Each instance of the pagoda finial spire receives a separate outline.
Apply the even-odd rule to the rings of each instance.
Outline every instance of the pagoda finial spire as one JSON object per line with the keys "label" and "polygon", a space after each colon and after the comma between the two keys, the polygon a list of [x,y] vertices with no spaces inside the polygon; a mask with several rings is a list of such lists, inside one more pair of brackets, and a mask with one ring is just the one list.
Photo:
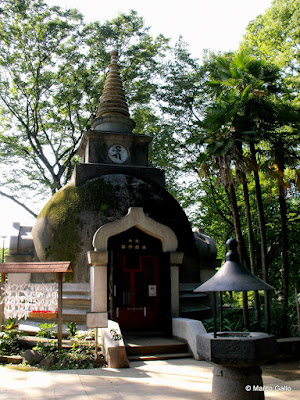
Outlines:
{"label": "pagoda finial spire", "polygon": [[92,122],[92,129],[96,130],[118,132],[131,133],[135,125],[134,121],[130,119],[129,111],[119,71],[120,68],[118,62],[118,52],[114,49],[111,53],[111,60],[108,73],[105,82],[104,88],[97,111],[96,117]]}

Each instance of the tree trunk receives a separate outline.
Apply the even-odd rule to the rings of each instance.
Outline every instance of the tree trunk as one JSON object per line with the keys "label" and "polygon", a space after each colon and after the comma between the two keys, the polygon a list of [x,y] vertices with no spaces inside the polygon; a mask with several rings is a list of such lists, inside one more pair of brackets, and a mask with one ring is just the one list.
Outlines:
{"label": "tree trunk", "polygon": [[[254,250],[255,246],[255,242],[253,230],[252,226],[251,211],[248,186],[247,184],[246,177],[243,173],[242,182],[244,197],[246,212],[247,225],[249,238],[249,248],[250,260],[251,272],[255,275],[257,275],[257,271]],[[259,295],[257,289],[254,293],[254,299],[255,321],[255,327],[254,325],[255,330],[260,330],[260,312]]]}
{"label": "tree trunk", "polygon": [[288,234],[287,213],[287,209],[285,196],[284,179],[284,169],[285,165],[283,144],[280,140],[275,147],[275,159],[278,169],[278,177],[277,181],[279,194],[279,202],[281,225],[282,258],[283,270],[283,285],[284,303],[282,321],[282,337],[286,337],[288,334],[288,310],[289,288],[289,266],[288,243]]}
{"label": "tree trunk", "polygon": [[[254,143],[251,143],[250,146],[251,158],[253,165],[253,169],[255,184],[256,195],[258,215],[258,219],[260,231],[261,253],[261,260],[263,279],[267,284],[269,280],[268,275],[268,268],[269,270],[267,252],[266,232],[266,228],[262,197],[261,187],[260,182],[258,170],[258,166],[256,160],[256,151]],[[269,291],[264,291],[265,311],[266,322],[267,328],[267,332],[270,333],[271,329],[271,320],[270,299],[270,295]]]}
{"label": "tree trunk", "polygon": [[[240,255],[241,260],[242,264],[244,262],[249,267],[249,261],[246,249],[244,238],[242,232],[240,219],[238,207],[235,190],[234,183],[231,170],[228,165],[226,174],[228,182],[229,192],[233,218],[236,235],[236,237],[238,244],[238,251]],[[250,325],[248,305],[247,292],[243,292],[243,308],[244,322],[246,329],[250,330]]]}
{"label": "tree trunk", "polygon": [[[249,191],[248,189],[247,178],[243,170],[240,167],[237,171],[237,174],[240,179],[242,183],[244,199],[246,213],[247,227],[248,231],[249,245],[250,262],[251,272],[255,275],[257,275],[257,268],[255,254],[255,242],[253,228],[252,224],[251,211]],[[254,293],[254,301],[255,319],[254,330],[260,330],[260,312],[259,295],[257,289]],[[242,149],[242,145],[240,144],[237,148],[240,161],[241,163],[243,158]]]}

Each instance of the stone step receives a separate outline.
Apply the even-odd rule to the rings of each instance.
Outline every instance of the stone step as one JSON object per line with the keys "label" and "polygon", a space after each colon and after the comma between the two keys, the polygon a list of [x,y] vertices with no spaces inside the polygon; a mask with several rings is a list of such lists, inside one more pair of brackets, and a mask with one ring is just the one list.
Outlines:
{"label": "stone step", "polygon": [[199,293],[187,292],[183,292],[185,293],[180,293],[180,299],[206,299],[208,297],[206,293]]}
{"label": "stone step", "polygon": [[75,322],[78,324],[86,324],[86,312],[90,310],[91,306],[91,302],[90,283],[63,283],[63,322]]}
{"label": "stone step", "polygon": [[142,355],[136,355],[128,356],[128,360],[131,361],[150,361],[165,360],[178,359],[189,358],[193,358],[193,357],[192,353],[188,352],[184,353],[168,353],[164,354]]}
{"label": "stone step", "polygon": [[78,292],[72,291],[68,292],[69,291],[62,293],[63,298],[74,298],[78,297],[79,299],[82,298],[91,298],[91,293],[89,292]]}
{"label": "stone step", "polygon": [[188,349],[186,344],[180,344],[174,345],[176,344],[172,345],[168,345],[138,346],[131,346],[126,345],[126,350],[128,355],[147,355],[173,353],[182,353],[187,352]]}
{"label": "stone step", "polygon": [[201,284],[199,283],[180,283],[180,291],[179,295],[180,307],[180,316],[193,319],[199,319],[206,318],[210,315],[211,309],[208,304],[209,299],[207,293],[196,293],[192,292]]}
{"label": "stone step", "polygon": [[90,284],[88,283],[63,283],[63,294],[72,293],[77,294],[81,293],[84,294],[90,294]]}
{"label": "stone step", "polygon": [[206,312],[211,310],[211,307],[207,306],[199,305],[194,305],[190,304],[192,305],[181,305],[180,308],[180,313],[197,312]]}
{"label": "stone step", "polygon": [[85,323],[86,321],[86,312],[90,310],[88,309],[84,309],[72,308],[64,309],[64,307],[62,311],[63,317],[63,322],[68,322]]}
{"label": "stone step", "polygon": [[188,353],[189,351],[187,343],[178,339],[161,337],[145,337],[138,336],[134,337],[126,337],[124,338],[126,350],[128,356],[151,356],[161,354],[171,354]]}
{"label": "stone step", "polygon": [[0,363],[3,364],[21,364],[23,361],[23,357],[21,356],[15,355],[13,356],[4,355],[0,356]]}
{"label": "stone step", "polygon": [[80,294],[69,294],[67,295],[63,295],[62,302],[63,300],[63,307],[66,308],[77,308],[82,309],[80,308],[90,309],[91,302],[91,298],[89,294],[84,295]]}
{"label": "stone step", "polygon": [[[40,330],[39,325],[41,322],[44,323],[55,323],[55,325],[53,329],[57,331],[57,319],[47,320],[45,319],[38,321],[36,319],[32,320],[28,319],[26,320],[21,320],[19,324],[19,330],[23,332],[25,335],[30,336],[35,336],[38,332]],[[78,331],[86,331],[87,329],[85,323],[83,324],[77,324],[77,327]],[[63,323],[62,327],[63,335],[64,337],[68,335],[67,331],[68,333],[67,327],[65,323]]]}

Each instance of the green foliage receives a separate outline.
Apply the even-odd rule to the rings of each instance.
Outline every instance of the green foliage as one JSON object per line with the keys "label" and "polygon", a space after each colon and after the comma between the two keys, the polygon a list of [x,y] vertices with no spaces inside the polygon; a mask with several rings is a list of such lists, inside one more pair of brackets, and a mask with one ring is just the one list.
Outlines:
{"label": "green foliage", "polygon": [[284,77],[286,85],[290,87],[294,92],[296,96],[290,100],[299,105],[299,95],[300,81],[299,77],[300,65],[300,52],[299,48],[300,34],[299,26],[300,12],[300,0],[274,0],[271,7],[262,15],[259,15],[255,20],[251,21],[247,29],[247,32],[241,44],[241,48],[246,50],[258,57],[269,61],[280,68]]}
{"label": "green foliage", "polygon": [[[58,351],[58,347],[57,342],[55,339],[51,339],[52,340],[43,342],[45,341],[38,340],[37,345],[33,347],[33,350],[35,350],[39,352],[44,356],[46,357],[47,356],[50,354],[56,353]],[[51,338],[46,337],[46,339],[50,339]]]}
{"label": "green foliage", "polygon": [[[55,363],[51,369],[55,370],[72,369],[86,369],[95,367],[95,350],[90,346],[84,346],[86,347],[73,348],[70,350],[65,349],[60,351],[55,355],[56,359]],[[102,358],[103,361],[103,357]]]}
{"label": "green foliage", "polygon": [[95,331],[93,328],[92,330],[82,331],[76,333],[75,337],[79,342],[82,341],[90,341],[95,339]]}
{"label": "green foliage", "polygon": [[[243,320],[243,316],[241,313],[242,310],[235,310],[239,312],[225,311],[224,310],[223,317],[223,331],[241,332],[246,331]],[[213,332],[214,328],[214,321],[212,318],[203,321],[204,326],[208,333],[209,332]],[[217,329],[219,332],[220,323],[220,319],[221,318],[217,317]]]}
{"label": "green foliage", "polygon": [[[82,220],[79,215],[85,210],[96,213],[100,212],[104,215],[108,215],[115,212],[119,203],[119,198],[116,194],[116,190],[112,190],[111,184],[106,182],[101,178],[89,181],[85,185],[78,187],[71,183],[67,185],[56,193],[52,197],[43,208],[36,221],[47,221],[46,226],[50,231],[45,247],[45,255],[47,259],[60,261],[62,260],[71,261],[72,265],[76,265],[76,260],[82,248],[82,244],[80,240],[80,231],[82,228]],[[55,241],[50,241],[53,233],[55,234]],[[68,274],[67,279],[71,279],[72,274]],[[48,234],[45,229],[44,235]],[[90,231],[90,236],[94,233]],[[92,242],[92,236],[90,242]]]}
{"label": "green foliage", "polygon": [[21,332],[16,329],[19,321],[15,318],[10,318],[6,320],[4,325],[2,325],[3,330],[0,334],[0,355],[15,355],[19,354],[20,350],[19,342],[18,340],[21,335],[22,337],[22,332]]}
{"label": "green foliage", "polygon": [[123,337],[116,329],[112,329],[110,330],[111,336],[113,341],[118,341],[123,339]]}
{"label": "green foliage", "polygon": [[37,334],[38,337],[43,338],[54,339],[56,336],[56,330],[54,329],[56,325],[55,323],[41,323],[38,325],[39,329],[39,330]]}
{"label": "green foliage", "polygon": [[[286,311],[282,296],[276,297],[274,296],[271,302],[271,316],[272,316],[271,320],[272,322],[271,333],[277,336],[277,337],[281,337],[283,328],[282,326],[283,316]],[[295,301],[295,297],[291,296],[288,301],[287,318],[287,336],[292,337],[298,337],[299,335],[296,306]],[[264,328],[264,324],[262,327]]]}
{"label": "green foliage", "polygon": [[[239,292],[233,292],[230,296],[227,292],[223,297],[223,300],[226,305],[223,310],[223,331],[246,331],[243,319],[242,308],[242,294]],[[271,301],[271,333],[277,337],[281,337],[282,331],[282,319],[284,311],[285,310],[282,296],[273,295]],[[289,337],[297,337],[299,334],[295,298],[296,297],[292,296],[289,299],[288,313],[287,317],[288,331],[287,333]],[[254,331],[256,322],[253,307],[253,292],[248,293],[250,312],[250,329]],[[261,324],[259,331],[265,332],[267,328],[265,319],[263,297],[260,293],[260,305]],[[205,328],[208,332],[212,332],[214,327],[214,322],[212,318],[203,321]],[[217,321],[217,330],[219,330],[220,324],[220,318],[218,314]],[[229,305],[231,309],[227,309]]]}
{"label": "green foliage", "polygon": [[[97,21],[85,25],[82,15],[76,10],[64,10],[59,7],[50,7],[41,0],[18,2],[11,0],[5,0],[1,3],[0,24],[0,39],[2,44],[0,51],[0,111],[1,131],[0,160],[4,166],[2,183],[15,199],[23,192],[28,198],[33,192],[35,199],[39,195],[44,198],[50,191],[54,193],[66,183],[70,177],[73,168],[75,155],[84,129],[88,129],[97,109],[99,96],[102,91],[110,58],[109,51],[115,47],[119,52],[124,84],[133,116],[138,116],[137,134],[153,124],[153,112],[150,105],[157,87],[169,41],[160,35],[154,39],[149,33],[142,18],[133,11],[101,24]],[[12,175],[10,164],[14,164],[14,174]]]}
{"label": "green foliage", "polygon": [[11,318],[11,317],[6,320],[4,325],[2,325],[2,326],[5,331],[9,331],[14,329],[18,326],[19,322],[20,321],[16,318]]}
{"label": "green foliage", "polygon": [[248,25],[247,32],[242,43],[242,47],[249,49],[252,53],[269,60],[286,70],[286,72],[299,71],[299,64],[300,58],[299,47],[300,33],[299,28],[300,8],[300,4],[299,0],[274,0],[272,5],[264,14],[259,16]]}
{"label": "green foliage", "polygon": [[[71,82],[78,93],[73,81],[80,68],[79,54],[80,38],[80,32],[82,28],[82,16],[73,10],[62,11],[59,7],[49,8],[42,0],[18,2],[8,0],[1,2],[1,32],[0,39],[2,43],[1,50],[0,76],[1,94],[0,98],[1,112],[2,137],[1,154],[4,162],[13,162],[18,172],[8,182],[13,189],[15,182],[22,188],[28,188],[38,190],[38,185],[46,185],[53,191],[57,190],[61,185],[60,181],[63,175],[68,174],[71,158],[75,155],[74,148],[81,135],[72,137],[72,119],[69,114],[74,112],[79,104],[77,97],[72,89]],[[64,79],[71,69],[73,73],[68,90],[64,85]],[[69,100],[62,95],[66,90],[69,94]],[[77,122],[83,126],[85,118],[81,118]],[[56,161],[54,165],[47,158],[53,157]],[[69,154],[65,153],[66,148],[70,149]],[[56,125],[60,125],[60,129],[56,130]],[[26,156],[26,164],[22,162]]]}
{"label": "green foliage", "polygon": [[20,349],[18,339],[18,331],[14,329],[10,329],[2,332],[0,332],[0,355],[17,355],[20,353]]}
{"label": "green foliage", "polygon": [[[49,342],[39,342],[34,348],[46,357],[50,355],[54,357],[54,363],[51,367],[52,370],[77,369],[84,369],[98,367],[104,365],[104,359],[100,349],[97,355],[95,355],[95,346],[93,341],[90,340],[94,339],[92,330],[80,334],[76,334],[72,338],[72,347],[58,350],[56,341],[52,340]],[[47,331],[45,336],[42,337],[49,337]],[[44,328],[52,329],[49,326]],[[44,324],[48,326],[53,324]]]}
{"label": "green foliage", "polygon": [[71,323],[66,322],[67,330],[68,334],[69,332],[69,337],[71,337],[75,336],[78,329],[77,330],[77,326],[76,322],[69,322]]}

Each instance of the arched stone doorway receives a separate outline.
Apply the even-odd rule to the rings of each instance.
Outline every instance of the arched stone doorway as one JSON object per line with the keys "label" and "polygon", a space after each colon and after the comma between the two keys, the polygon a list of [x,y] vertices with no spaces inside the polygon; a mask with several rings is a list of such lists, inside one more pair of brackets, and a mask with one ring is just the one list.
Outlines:
{"label": "arched stone doorway", "polygon": [[128,214],[124,217],[102,226],[95,233],[93,242],[95,251],[88,254],[91,271],[92,312],[109,313],[109,317],[119,323],[122,329],[138,331],[147,330],[168,330],[172,316],[178,316],[179,308],[179,266],[182,262],[183,254],[176,252],[178,243],[176,236],[170,228],[157,222],[145,215],[142,208],[130,208]]}
{"label": "arched stone doorway", "polygon": [[170,269],[170,252],[166,253],[162,252],[161,240],[147,234],[136,227],[133,227],[123,232],[108,239],[108,245],[109,252],[108,275],[108,309],[110,318],[119,323],[122,330],[132,330],[136,331],[145,330],[167,330],[166,321],[170,321],[171,313],[171,301],[170,288],[171,284]]}

